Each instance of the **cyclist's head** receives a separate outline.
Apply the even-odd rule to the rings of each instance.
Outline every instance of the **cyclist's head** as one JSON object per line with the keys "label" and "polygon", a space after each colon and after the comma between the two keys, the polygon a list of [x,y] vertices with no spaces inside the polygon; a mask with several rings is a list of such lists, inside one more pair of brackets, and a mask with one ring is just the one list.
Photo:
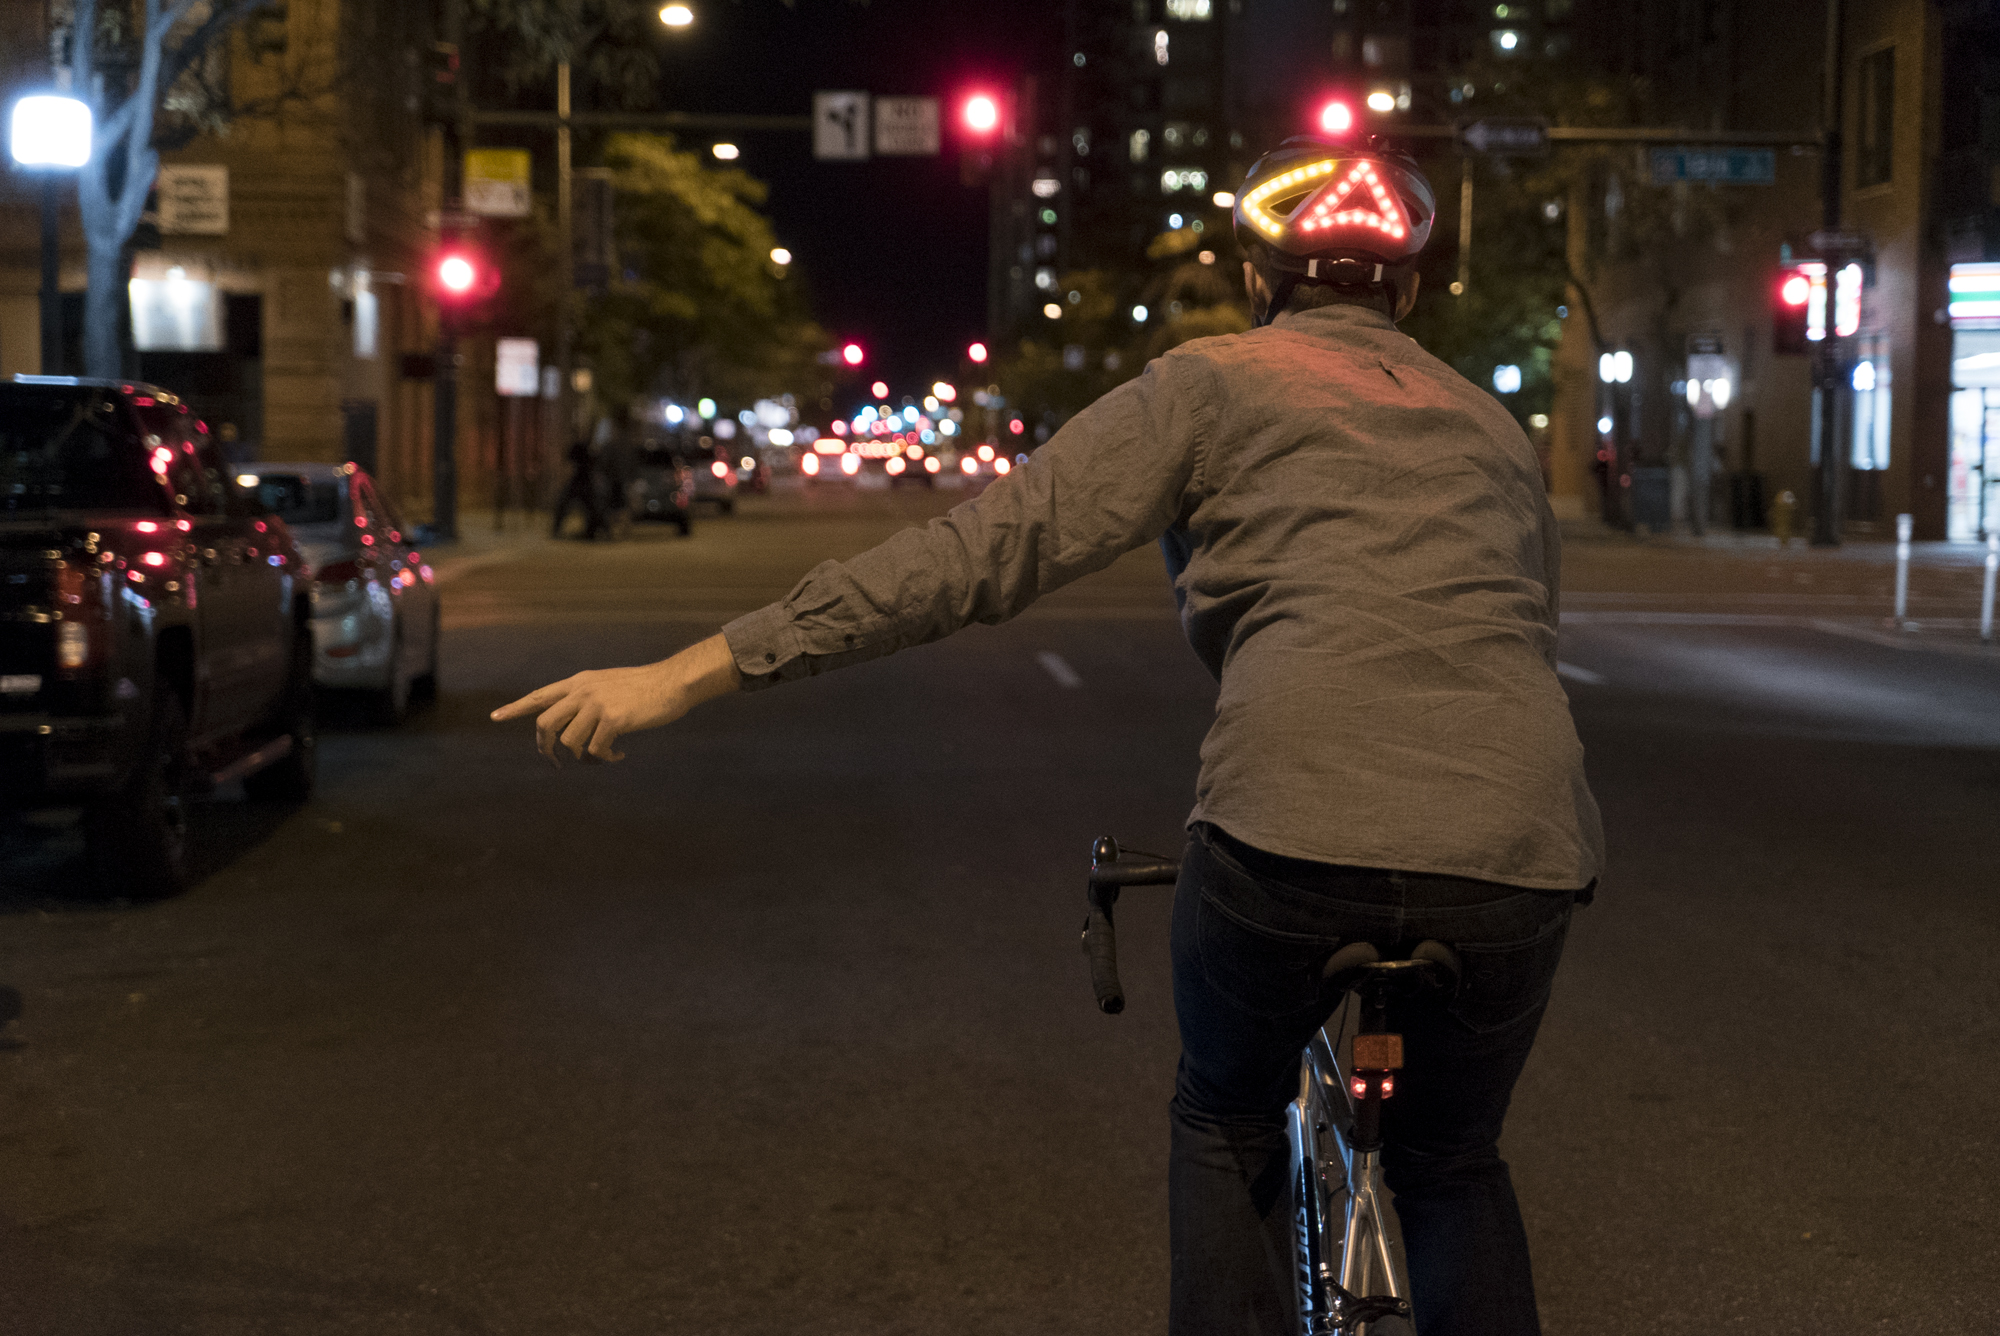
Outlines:
{"label": "cyclist's head", "polygon": [[1289,138],[1254,164],[1235,197],[1234,232],[1258,278],[1270,294],[1256,322],[1265,325],[1290,304],[1301,287],[1330,289],[1329,297],[1350,300],[1380,299],[1395,318],[1415,294],[1416,259],[1430,236],[1435,216],[1435,194],[1413,158],[1374,140],[1353,144],[1311,135]]}

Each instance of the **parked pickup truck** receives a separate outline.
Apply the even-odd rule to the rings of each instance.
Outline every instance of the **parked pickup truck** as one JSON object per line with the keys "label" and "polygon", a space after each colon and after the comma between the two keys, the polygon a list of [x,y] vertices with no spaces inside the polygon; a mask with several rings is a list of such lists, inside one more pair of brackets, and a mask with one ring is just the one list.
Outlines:
{"label": "parked pickup truck", "polygon": [[187,883],[187,803],[208,788],[240,777],[252,797],[301,801],[311,794],[315,770],[308,573],[282,520],[255,514],[202,423],[172,394],[144,384],[51,377],[0,380],[0,816],[41,808],[79,808],[100,890],[134,900],[176,893]]}

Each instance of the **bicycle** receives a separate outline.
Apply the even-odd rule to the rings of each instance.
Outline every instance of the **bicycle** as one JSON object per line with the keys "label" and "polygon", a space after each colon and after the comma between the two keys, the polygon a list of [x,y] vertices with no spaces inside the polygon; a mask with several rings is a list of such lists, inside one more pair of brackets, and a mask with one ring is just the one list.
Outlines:
{"label": "bicycle", "polygon": [[[1299,1093],[1288,1108],[1298,1245],[1297,1271],[1303,1336],[1383,1336],[1412,1331],[1408,1274],[1398,1222],[1381,1171],[1381,1111],[1405,1062],[1401,1036],[1387,1030],[1389,1001],[1398,991],[1456,985],[1460,964],[1450,947],[1428,939],[1411,948],[1406,958],[1387,959],[1369,942],[1345,943],[1334,952],[1321,973],[1343,1000],[1301,1053]],[[1172,884],[1179,878],[1179,862],[1162,855],[1123,850],[1107,835],[1093,844],[1083,941],[1099,1009],[1110,1016],[1123,1012],[1124,994],[1118,978],[1113,908],[1124,887]],[[1358,1015],[1350,1015],[1349,1000],[1359,997]],[[1126,852],[1147,862],[1124,862]]]}

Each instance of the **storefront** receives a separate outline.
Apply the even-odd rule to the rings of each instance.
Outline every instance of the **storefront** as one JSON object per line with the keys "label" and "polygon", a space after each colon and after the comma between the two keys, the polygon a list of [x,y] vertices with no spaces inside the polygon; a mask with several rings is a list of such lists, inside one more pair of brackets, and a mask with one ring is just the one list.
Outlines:
{"label": "storefront", "polygon": [[1950,273],[1950,316],[1953,329],[1952,380],[1947,538],[1953,541],[1975,541],[2000,530],[2000,263],[1953,264]]}

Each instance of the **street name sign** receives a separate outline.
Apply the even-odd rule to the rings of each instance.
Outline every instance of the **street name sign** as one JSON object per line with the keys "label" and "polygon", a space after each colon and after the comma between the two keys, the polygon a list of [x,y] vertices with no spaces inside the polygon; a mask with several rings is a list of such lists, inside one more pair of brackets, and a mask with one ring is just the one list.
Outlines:
{"label": "street name sign", "polygon": [[856,161],[870,158],[870,95],[864,91],[820,91],[813,95],[813,145],[815,159]]}
{"label": "street name sign", "polygon": [[1541,156],[1549,150],[1548,122],[1537,118],[1486,118],[1462,127],[1457,131],[1461,150],[1487,156]]}
{"label": "street name sign", "polygon": [[874,152],[881,156],[918,156],[939,154],[940,149],[939,105],[937,99],[929,97],[878,97],[873,102]]}
{"label": "street name sign", "polygon": [[532,210],[530,187],[530,153],[524,149],[471,149],[464,154],[463,197],[466,212],[483,217],[528,217]]}
{"label": "street name sign", "polygon": [[159,167],[156,179],[159,231],[164,234],[223,235],[229,231],[229,202],[228,167],[219,165],[173,165]]}
{"label": "street name sign", "polygon": [[1655,148],[1649,154],[1651,179],[1654,184],[1670,184],[1680,182],[1703,182],[1723,184],[1773,184],[1775,179],[1775,150],[1767,148],[1732,148],[1723,146]]}

